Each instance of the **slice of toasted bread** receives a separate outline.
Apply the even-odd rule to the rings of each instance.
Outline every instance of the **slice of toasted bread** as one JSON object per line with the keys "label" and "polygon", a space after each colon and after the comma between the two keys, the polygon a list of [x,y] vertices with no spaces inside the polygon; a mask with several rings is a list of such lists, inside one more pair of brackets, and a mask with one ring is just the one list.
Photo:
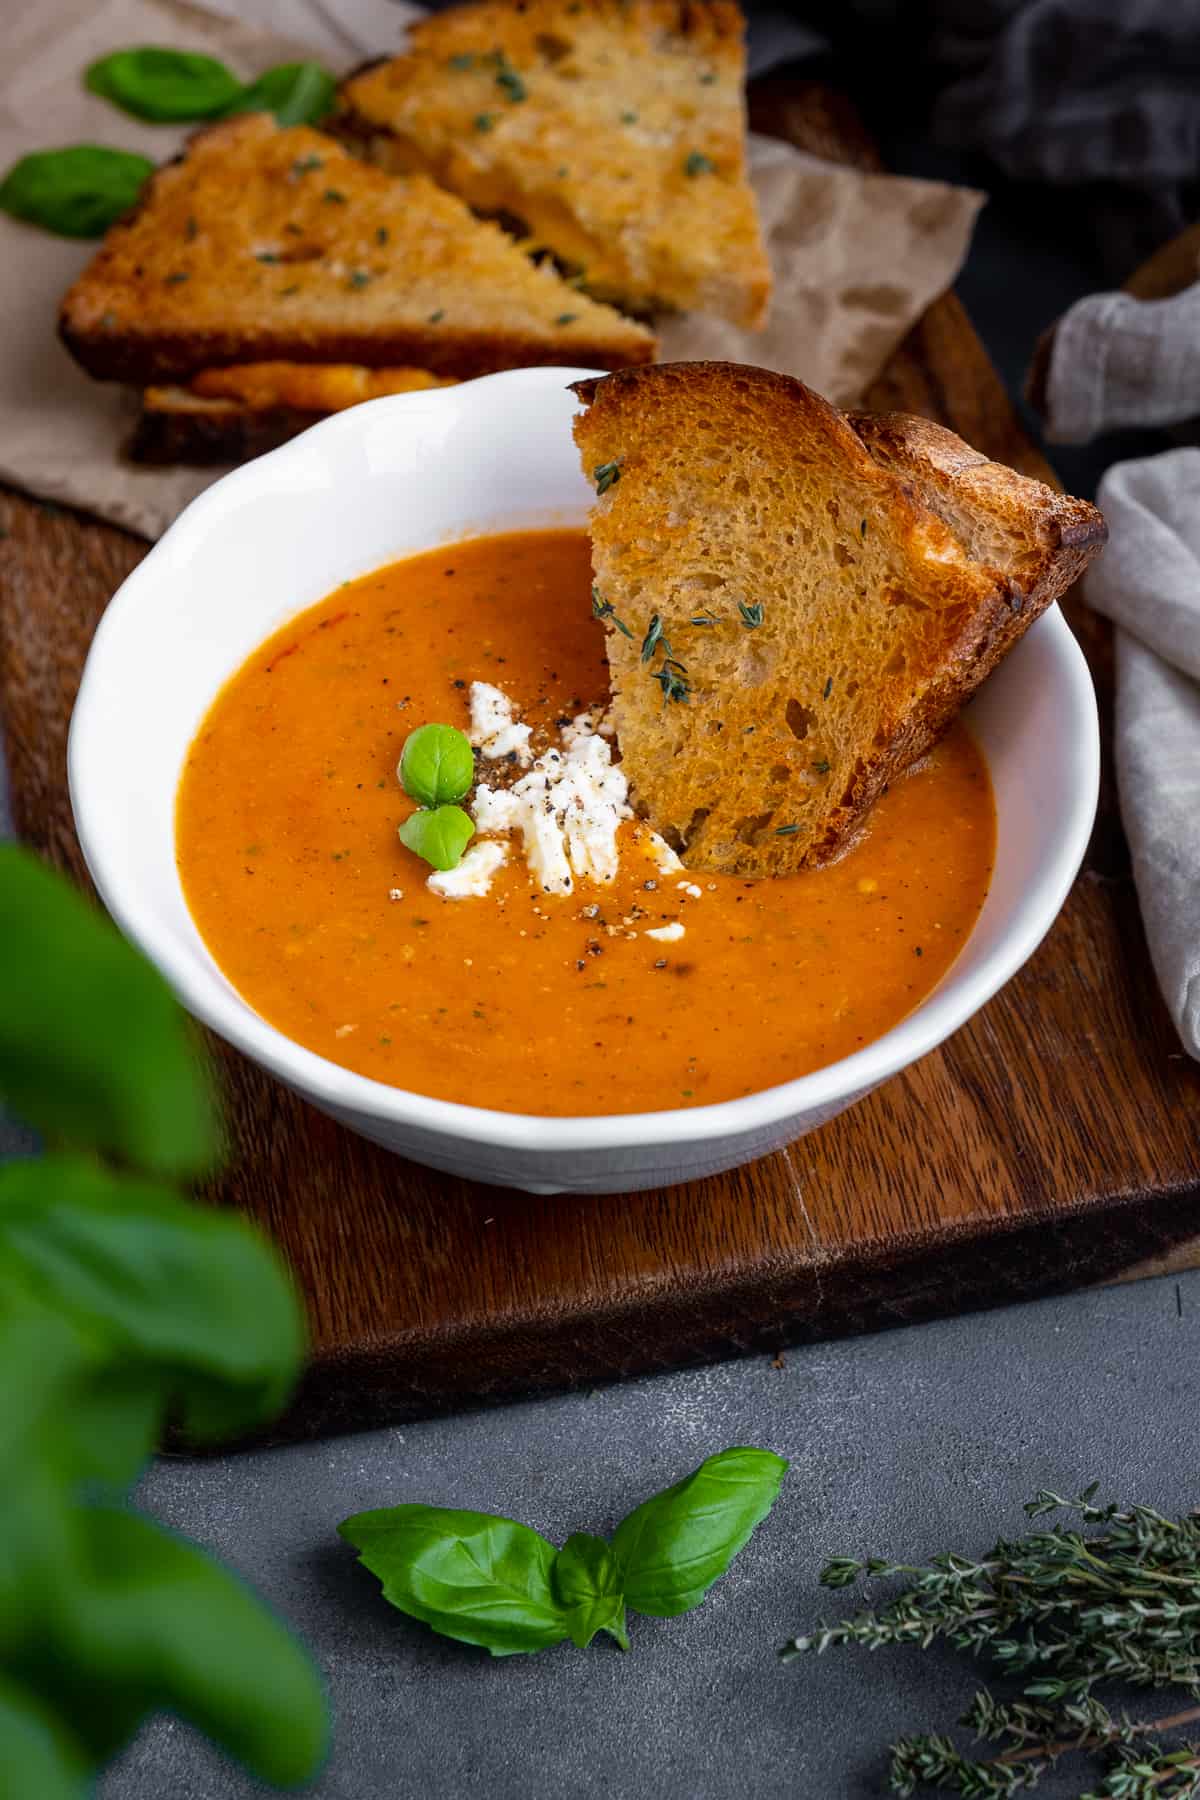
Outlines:
{"label": "slice of toasted bread", "polygon": [[418,365],[439,373],[466,376],[505,367],[563,362],[617,366],[649,359],[656,347],[651,332],[566,285],[549,264],[535,265],[498,226],[477,221],[463,203],[422,177],[398,178],[368,166],[332,139],[307,127],[281,128],[261,112],[223,123],[194,136],[182,158],[155,173],[136,212],[114,227],[63,303],[60,325],[66,344],[92,375],[142,384],[181,378],[216,364],[268,359],[378,366]]}
{"label": "slice of toasted bread", "polygon": [[591,520],[598,611],[607,618],[615,729],[635,803],[695,868],[774,876],[827,860],[841,849],[883,788],[923,752],[1039,613],[1077,577],[1107,538],[1099,511],[989,461],[937,424],[899,414],[842,414],[797,380],[737,364],[669,364],[577,384],[587,408],[574,426],[583,464],[600,493]]}
{"label": "slice of toasted bread", "polygon": [[770,274],[746,167],[743,18],[734,0],[480,0],[435,14],[411,29],[409,53],[357,74],[343,88],[347,128],[366,140],[371,155],[389,167],[423,170],[482,212],[513,217],[584,279],[589,291],[646,313],[664,307],[715,313],[746,327],[763,323],[770,292]]}
{"label": "slice of toasted bread", "polygon": [[156,385],[143,390],[141,410],[127,453],[137,462],[207,464],[241,462],[281,444],[330,414],[372,398],[454,384],[452,380],[417,368],[372,370],[356,365],[309,365],[269,362],[202,371],[188,384]]}

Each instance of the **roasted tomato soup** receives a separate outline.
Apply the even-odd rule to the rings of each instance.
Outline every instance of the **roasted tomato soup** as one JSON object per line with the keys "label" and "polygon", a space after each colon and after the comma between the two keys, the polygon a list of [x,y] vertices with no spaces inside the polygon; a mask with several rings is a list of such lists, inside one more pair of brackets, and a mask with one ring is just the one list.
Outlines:
{"label": "roasted tomato soup", "polygon": [[[880,801],[859,841],[832,867],[757,883],[676,868],[646,827],[627,819],[617,828],[618,868],[611,884],[576,875],[571,893],[545,892],[514,833],[486,892],[444,898],[426,885],[431,868],[399,843],[396,828],[415,808],[397,783],[396,766],[407,733],[429,720],[469,728],[478,682],[507,697],[531,732],[523,758],[570,740],[570,721],[591,706],[595,724],[607,690],[602,626],[591,616],[589,545],[584,532],[552,531],[480,538],[407,559],[342,587],[259,649],[219,694],[188,756],[177,804],[177,855],[188,904],[214,957],[249,1005],[293,1040],[363,1075],[438,1098],[542,1115],[598,1114],[702,1105],[778,1084],[850,1054],[894,1025],[938,982],[968,937],[986,895],[996,834],[989,778],[979,750],[961,725]],[[503,786],[522,773],[502,731],[478,762],[480,782]]]}

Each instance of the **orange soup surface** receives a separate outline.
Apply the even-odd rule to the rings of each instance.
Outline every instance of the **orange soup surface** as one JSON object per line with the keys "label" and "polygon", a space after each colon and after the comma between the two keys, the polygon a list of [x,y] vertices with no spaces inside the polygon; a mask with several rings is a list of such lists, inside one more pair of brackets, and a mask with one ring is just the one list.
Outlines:
{"label": "orange soup surface", "polygon": [[[603,627],[591,616],[589,542],[582,531],[547,531],[478,538],[407,559],[343,586],[264,644],[220,692],[190,750],[177,799],[177,857],[188,904],[212,955],[249,1005],[293,1040],[365,1076],[446,1100],[550,1116],[668,1109],[725,1100],[794,1078],[854,1052],[895,1025],[937,984],[967,939],[987,894],[996,835],[990,782],[981,753],[961,724],[880,800],[859,840],[832,867],[772,881],[661,871],[647,859],[645,827],[622,824],[620,870],[611,885],[578,881],[571,895],[547,895],[531,878],[518,840],[485,897],[440,898],[427,889],[428,866],[398,842],[397,827],[412,810],[395,770],[407,732],[430,720],[467,728],[469,684],[485,680],[507,693],[538,734],[606,699]],[[678,921],[684,934],[668,942],[645,934]]]}

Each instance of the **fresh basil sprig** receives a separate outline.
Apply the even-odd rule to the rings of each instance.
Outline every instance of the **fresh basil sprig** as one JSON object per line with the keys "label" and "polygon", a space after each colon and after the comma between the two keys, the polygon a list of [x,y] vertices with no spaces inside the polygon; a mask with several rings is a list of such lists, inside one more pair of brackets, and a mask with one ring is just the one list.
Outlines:
{"label": "fresh basil sprig", "polygon": [[148,46],[119,50],[95,61],[85,70],[84,83],[88,89],[137,118],[152,123],[194,122],[216,117],[231,107],[242,92],[242,83],[223,63],[208,55],[171,48]]}
{"label": "fresh basil sprig", "polygon": [[452,1638],[483,1647],[495,1656],[533,1652],[568,1638],[583,1648],[603,1629],[626,1650],[625,1608],[661,1617],[693,1609],[728,1567],[775,1500],[789,1464],[771,1451],[734,1447],[707,1459],[689,1476],[641,1505],[618,1527],[611,1544],[591,1534],[574,1533],[560,1551],[529,1527],[495,1515],[410,1504],[365,1512],[343,1521],[338,1533],[359,1552],[359,1560],[379,1578],[385,1597],[398,1609]]}
{"label": "fresh basil sprig", "polygon": [[14,164],[0,182],[0,211],[69,238],[98,238],[136,203],[147,179],[153,172],[154,164],[145,156],[101,146],[86,144],[28,154]]}
{"label": "fresh basil sprig", "polygon": [[441,872],[456,867],[476,830],[468,812],[453,803],[465,795],[474,781],[474,759],[470,742],[462,730],[440,723],[430,723],[416,728],[406,739],[396,773],[405,791],[419,803],[419,809],[400,825],[398,835],[404,845]]}
{"label": "fresh basil sprig", "polygon": [[242,90],[228,109],[230,115],[259,110],[271,112],[280,126],[317,123],[334,109],[337,87],[336,79],[319,64],[308,61],[280,65],[267,71]]}
{"label": "fresh basil sprig", "polygon": [[332,111],[336,93],[336,80],[320,65],[311,61],[282,64],[268,70],[247,85],[222,63],[204,54],[164,47],[148,46],[116,51],[90,65],[84,75],[86,87],[142,121],[161,123],[199,122],[255,109],[272,112],[281,126],[316,122]]}

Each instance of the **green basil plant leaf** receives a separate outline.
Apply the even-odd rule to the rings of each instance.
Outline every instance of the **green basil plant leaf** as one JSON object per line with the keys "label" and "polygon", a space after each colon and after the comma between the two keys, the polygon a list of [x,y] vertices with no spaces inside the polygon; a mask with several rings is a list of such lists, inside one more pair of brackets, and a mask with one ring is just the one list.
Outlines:
{"label": "green basil plant leaf", "polygon": [[86,1159],[65,1155],[13,1161],[0,1168],[0,1302],[17,1290],[113,1348],[117,1369],[142,1364],[176,1404],[187,1433],[200,1440],[244,1430],[275,1416],[286,1399],[303,1355],[304,1331],[300,1305],[281,1259],[247,1222],[229,1211],[193,1206],[172,1192],[136,1178],[116,1175]]}
{"label": "green basil plant leaf", "polygon": [[0,1097],[35,1128],[63,1145],[99,1150],[155,1175],[176,1176],[199,1173],[211,1164],[219,1147],[209,1086],[183,1014],[161,977],[84,898],[28,853],[15,846],[1,846],[0,863]]}
{"label": "green basil plant leaf", "polygon": [[92,1790],[88,1765],[79,1746],[70,1740],[64,1726],[41,1708],[35,1699],[7,1680],[0,1680],[0,1763],[8,1793],[45,1800],[86,1800]]}
{"label": "green basil plant leaf", "polygon": [[567,1628],[572,1642],[585,1649],[599,1630],[607,1631],[625,1652],[629,1650],[623,1595],[623,1570],[606,1540],[587,1533],[574,1533],[567,1540],[554,1563],[554,1583],[561,1603],[568,1609]]}
{"label": "green basil plant leaf", "polygon": [[147,1711],[168,1710],[190,1721],[266,1782],[289,1787],[311,1778],[325,1760],[329,1717],[320,1681],[310,1660],[286,1628],[243,1584],[203,1552],[132,1511],[98,1507],[79,1510],[86,1551],[72,1598],[71,1616],[53,1637],[56,1685],[67,1715],[92,1745],[100,1746],[107,1735],[109,1754],[121,1745]]}
{"label": "green basil plant leaf", "polygon": [[444,724],[431,723],[419,727],[409,734],[404,745],[397,773],[405,791],[423,807],[435,808],[462,798],[474,782],[474,758],[469,740],[462,731]]}
{"label": "green basil plant leaf", "polygon": [[700,1603],[711,1586],[726,1570],[773,1504],[789,1464],[768,1450],[734,1447],[707,1459],[690,1475],[639,1506],[617,1527],[612,1546],[625,1571],[624,1600],[637,1612],[667,1618],[687,1611]]}
{"label": "green basil plant leaf", "polygon": [[385,1597],[400,1610],[449,1637],[488,1649],[494,1657],[536,1651],[568,1637],[567,1615],[556,1594],[552,1575],[557,1551],[540,1534],[519,1523],[493,1515],[412,1503],[353,1515],[338,1527],[340,1536],[358,1551],[360,1561],[380,1580]]}
{"label": "green basil plant leaf", "polygon": [[208,55],[171,48],[148,46],[116,51],[92,63],[85,72],[85,87],[139,119],[154,123],[202,121],[223,113],[237,101],[243,86],[225,65]]}
{"label": "green basil plant leaf", "polygon": [[259,110],[271,112],[280,126],[317,123],[334,109],[337,87],[336,78],[315,62],[297,62],[280,65],[266,71],[240,92],[226,111],[233,114]]}
{"label": "green basil plant leaf", "polygon": [[474,822],[461,807],[440,804],[435,810],[418,810],[400,825],[398,833],[401,842],[440,872],[457,866],[475,830]]}
{"label": "green basil plant leaf", "polygon": [[0,182],[0,211],[63,236],[78,238],[100,237],[135,204],[155,165],[142,155],[84,143],[61,149],[33,153],[18,160]]}

